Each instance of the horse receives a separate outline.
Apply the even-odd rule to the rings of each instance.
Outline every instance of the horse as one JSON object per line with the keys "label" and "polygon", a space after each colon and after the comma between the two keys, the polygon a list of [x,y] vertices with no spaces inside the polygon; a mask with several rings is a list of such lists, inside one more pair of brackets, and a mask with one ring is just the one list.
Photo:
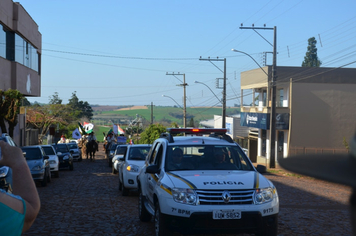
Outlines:
{"label": "horse", "polygon": [[86,148],[86,156],[88,160],[88,155],[90,156],[90,160],[92,161],[95,160],[95,152],[98,151],[98,144],[95,140],[91,140],[93,141],[90,141],[85,144]]}

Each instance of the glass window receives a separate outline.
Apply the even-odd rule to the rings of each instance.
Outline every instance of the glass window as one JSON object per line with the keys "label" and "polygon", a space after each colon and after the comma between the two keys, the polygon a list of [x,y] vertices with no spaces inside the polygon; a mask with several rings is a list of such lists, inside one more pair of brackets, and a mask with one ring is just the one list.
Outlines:
{"label": "glass window", "polygon": [[0,56],[4,58],[6,58],[6,32],[4,30],[2,25],[0,25]]}
{"label": "glass window", "polygon": [[31,160],[40,159],[42,158],[40,149],[38,148],[23,148],[22,151],[27,154],[25,156],[26,160]]}
{"label": "glass window", "polygon": [[279,97],[277,99],[279,98],[280,99],[276,101],[278,101],[278,105],[279,107],[283,107],[283,101],[284,97],[283,99],[284,93],[283,89],[279,89],[278,91]]}
{"label": "glass window", "polygon": [[266,105],[267,93],[267,92],[268,91],[264,90],[262,91],[262,95],[263,107],[266,107],[267,103]]}
{"label": "glass window", "polygon": [[166,171],[179,170],[253,170],[248,158],[245,154],[242,149],[236,146],[224,146],[210,145],[184,146],[178,145],[180,146],[169,146],[167,152],[165,160],[165,167]]}
{"label": "glass window", "polygon": [[46,155],[55,155],[55,153],[52,147],[43,147],[43,149]]}
{"label": "glass window", "polygon": [[23,65],[24,65],[25,57],[25,42],[20,36],[16,34],[15,37],[15,61]]}

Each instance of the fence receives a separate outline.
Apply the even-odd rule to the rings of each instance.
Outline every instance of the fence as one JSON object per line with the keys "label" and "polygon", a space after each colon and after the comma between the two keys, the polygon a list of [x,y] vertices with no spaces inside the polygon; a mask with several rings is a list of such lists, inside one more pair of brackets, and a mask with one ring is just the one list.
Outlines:
{"label": "fence", "polygon": [[349,152],[346,148],[342,149],[335,149],[329,148],[331,149],[325,148],[314,148],[298,147],[294,147],[289,149],[289,156],[295,155],[310,154],[348,154]]}

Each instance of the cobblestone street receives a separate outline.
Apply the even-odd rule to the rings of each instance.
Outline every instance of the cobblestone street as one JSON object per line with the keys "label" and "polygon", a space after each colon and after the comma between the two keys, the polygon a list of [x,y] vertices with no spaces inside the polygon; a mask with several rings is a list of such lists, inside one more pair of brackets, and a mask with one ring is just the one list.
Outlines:
{"label": "cobblestone street", "polygon": [[[100,150],[94,163],[85,159],[81,162],[75,162],[73,171],[61,170],[59,178],[52,178],[52,182],[45,187],[37,186],[41,201],[41,210],[34,224],[24,235],[102,235],[154,235],[154,222],[142,223],[138,217],[137,206],[138,196],[136,192],[132,192],[126,197],[122,196],[118,189],[118,176],[111,173],[111,169],[104,157],[104,152]],[[320,181],[311,178],[279,175],[266,175],[276,186],[279,194],[280,202],[279,227],[279,235],[352,235],[347,203],[351,192],[350,188]]]}

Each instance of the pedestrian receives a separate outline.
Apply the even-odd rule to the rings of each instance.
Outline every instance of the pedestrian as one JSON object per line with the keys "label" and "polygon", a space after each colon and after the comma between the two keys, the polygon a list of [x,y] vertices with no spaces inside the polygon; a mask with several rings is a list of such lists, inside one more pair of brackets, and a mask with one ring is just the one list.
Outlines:
{"label": "pedestrian", "polygon": [[278,162],[280,166],[290,171],[297,173],[332,182],[349,186],[353,188],[350,198],[350,206],[351,224],[353,228],[353,235],[356,236],[356,132],[349,144],[349,154],[309,154],[294,156],[286,158],[278,158]]}
{"label": "pedestrian", "polygon": [[108,136],[106,138],[105,153],[105,158],[109,159],[107,158],[109,158],[110,149],[112,144],[116,142],[116,140],[114,136],[114,134],[111,130],[108,134]]}
{"label": "pedestrian", "polygon": [[11,146],[7,143],[0,141],[0,165],[6,165],[12,169],[13,193],[8,193],[0,189],[0,235],[20,235],[31,227],[39,212],[40,208],[40,199],[30,171],[21,149],[17,147]]}

